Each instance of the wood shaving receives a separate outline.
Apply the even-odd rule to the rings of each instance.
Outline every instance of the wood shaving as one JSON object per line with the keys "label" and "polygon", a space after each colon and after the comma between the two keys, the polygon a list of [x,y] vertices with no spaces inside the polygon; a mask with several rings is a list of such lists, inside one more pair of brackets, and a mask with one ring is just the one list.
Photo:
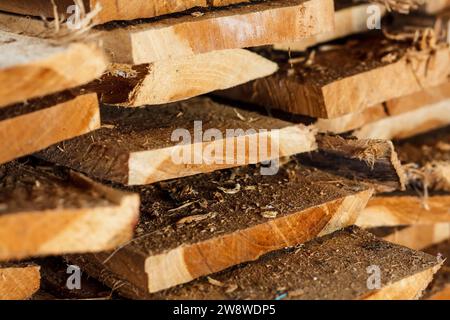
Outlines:
{"label": "wood shaving", "polygon": [[278,212],[276,211],[265,211],[261,213],[261,216],[268,219],[273,219],[277,217],[278,216]]}
{"label": "wood shaving", "polygon": [[207,277],[208,282],[213,285],[215,286],[222,287],[225,285],[221,282],[210,277]]}
{"label": "wood shaving", "polygon": [[233,189],[229,189],[222,187],[218,187],[218,189],[227,194],[235,194],[239,193],[241,189],[241,185],[238,183]]}

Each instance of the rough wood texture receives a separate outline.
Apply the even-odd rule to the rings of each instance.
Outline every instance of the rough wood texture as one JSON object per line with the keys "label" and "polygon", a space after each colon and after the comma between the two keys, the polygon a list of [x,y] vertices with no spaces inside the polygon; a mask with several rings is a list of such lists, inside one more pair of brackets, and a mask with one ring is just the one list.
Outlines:
{"label": "rough wood texture", "polygon": [[450,194],[435,195],[425,198],[412,194],[387,194],[385,195],[379,195],[371,199],[366,207],[358,218],[357,225],[366,228],[395,226],[408,225],[427,225],[441,223],[446,223],[450,225]]}
{"label": "rough wood texture", "polygon": [[[225,6],[238,3],[249,2],[249,0],[149,0],[83,0],[86,12],[92,11],[98,4],[103,9],[93,19],[93,24],[101,24],[116,20],[132,20],[140,18],[150,18],[183,11],[196,7],[219,6]],[[54,8],[50,0],[0,0],[0,10],[13,13],[41,17],[54,18]],[[74,0],[56,0],[55,2],[59,14],[67,17],[69,15],[67,11],[68,7],[74,4]]]}
{"label": "rough wood texture", "polygon": [[21,300],[30,299],[35,292],[40,288],[40,270],[39,266],[31,264],[24,264],[0,263],[0,300]]}
{"label": "rough wood texture", "polygon": [[106,68],[106,60],[102,51],[92,45],[77,43],[66,45],[53,45],[46,40],[0,31],[0,84],[0,108],[15,103],[23,102],[32,98],[44,96],[84,84],[100,76]]}
{"label": "rough wood texture", "polygon": [[[284,156],[310,151],[316,148],[314,133],[310,128],[244,111],[238,111],[234,108],[216,103],[206,98],[200,98],[189,101],[168,105],[135,109],[129,109],[118,107],[106,107],[102,109],[102,119],[104,128],[49,148],[39,153],[38,157],[85,173],[91,176],[128,185],[140,185],[153,183],[159,181],[248,164],[252,164]],[[218,130],[217,138],[202,138],[203,133],[210,129]],[[190,139],[172,136],[176,129],[185,129]],[[226,131],[241,128],[242,132],[237,131],[227,136]],[[195,127],[194,121],[202,121],[202,127]]]}
{"label": "rough wood texture", "polygon": [[[450,82],[439,86],[425,89],[421,92],[390,100],[381,104],[366,109],[333,119],[318,119],[314,125],[322,132],[328,132],[339,134],[361,128],[358,132],[362,136],[370,136],[371,132],[379,137],[383,136],[389,139],[406,137],[448,124],[446,120],[448,112],[442,113],[443,108],[445,112],[445,107],[439,107],[439,102],[443,105],[450,104]],[[412,126],[408,120],[403,121],[402,117],[413,119]],[[392,120],[378,121],[384,119],[390,119],[390,117],[397,117]],[[422,107],[429,111],[419,111]],[[377,130],[369,130],[369,128],[380,128]],[[414,112],[409,115],[408,112]],[[392,126],[395,122],[396,126]],[[435,121],[428,121],[430,119]]]}
{"label": "rough wood texture", "polygon": [[[277,50],[304,51],[308,48],[318,44],[345,37],[356,33],[360,33],[368,31],[367,23],[370,16],[368,9],[374,4],[366,3],[353,3],[340,9],[336,8],[335,17],[334,30],[296,42],[277,44],[273,46]],[[383,17],[386,12],[384,6],[378,5],[378,9]],[[334,3],[339,4],[339,0]]]}
{"label": "rough wood texture", "polygon": [[218,50],[242,48],[271,44],[278,42],[292,41],[328,31],[333,27],[333,0],[283,0],[244,5],[224,10],[206,10],[203,15],[195,17],[187,15],[150,22],[126,24],[116,24],[111,28],[107,28],[100,38],[106,51],[109,52],[114,62],[128,64],[143,64],[166,59]]}
{"label": "rough wood texture", "polygon": [[352,138],[346,139],[339,136],[321,135],[317,136],[318,149],[317,151],[300,156],[302,163],[319,168],[322,170],[329,171],[337,175],[367,183],[373,187],[377,192],[387,192],[405,189],[406,179],[405,172],[398,158],[393,146],[392,142],[383,140],[357,140]]}
{"label": "rough wood texture", "polygon": [[163,60],[150,64],[135,66],[115,64],[111,66],[108,72],[99,80],[88,86],[100,94],[101,100],[105,103],[130,107],[168,103],[183,100],[213,91],[229,88],[259,78],[267,76],[276,72],[278,68],[276,64],[247,50],[239,49],[231,49],[211,52],[179,58]]}
{"label": "rough wood texture", "polygon": [[258,167],[244,167],[181,179],[137,189],[143,196],[143,211],[135,240],[115,252],[80,256],[68,258],[93,276],[99,278],[113,288],[116,276],[122,281],[132,283],[136,290],[129,291],[124,287],[117,288],[119,292],[129,297],[139,297],[139,292],[154,292],[175,286],[247,261],[255,260],[265,253],[288,246],[296,245],[354,223],[358,214],[372,194],[372,190],[353,182],[313,169],[301,166],[295,161],[290,161],[274,176],[261,176]]}
{"label": "rough wood texture", "polygon": [[422,250],[425,252],[432,255],[439,255],[442,259],[446,259],[442,267],[436,274],[432,282],[425,292],[423,298],[429,300],[450,300],[450,259],[450,240],[446,240],[428,247]]}
{"label": "rough wood texture", "polygon": [[351,38],[346,44],[326,50],[320,50],[308,56],[302,53],[289,55],[288,53],[264,51],[260,52],[280,64],[280,70],[272,76],[256,80],[238,87],[219,92],[218,94],[224,97],[282,110],[287,112],[321,118],[336,118],[351,113],[360,111],[388,100],[422,91],[425,88],[447,83],[450,72],[450,50],[445,44],[434,50],[413,51],[407,42],[397,42],[385,39],[380,33],[373,32]]}
{"label": "rough wood texture", "polygon": [[[75,96],[67,92],[66,93],[23,104],[0,108],[0,164],[4,163],[28,154],[42,150],[54,144],[92,131],[100,127],[100,112],[96,94],[90,94]],[[58,100],[62,97],[62,101]]]}
{"label": "rough wood texture", "polygon": [[396,147],[401,161],[405,164],[406,172],[408,176],[409,184],[426,190],[443,191],[450,192],[450,127],[445,127],[425,134],[401,141],[397,142]]}
{"label": "rough wood texture", "polygon": [[28,257],[55,254],[86,252],[92,252],[112,249],[130,239],[133,234],[132,230],[138,219],[139,209],[139,199],[137,195],[124,193],[102,186],[76,174],[59,173],[50,169],[39,169],[24,165],[13,163],[0,167],[0,260],[24,259]]}
{"label": "rough wood texture", "polygon": [[[327,299],[417,299],[430,282],[434,274],[441,266],[435,257],[392,244],[376,238],[372,235],[355,227],[351,227],[309,242],[300,247],[291,248],[268,254],[259,260],[204,278],[197,280],[192,283],[151,295],[137,292],[135,298],[166,299],[234,299],[238,300],[253,299],[259,300],[288,299],[310,300]],[[381,289],[368,290],[368,283],[371,273],[367,273],[367,268],[374,265],[379,266],[381,271]],[[132,290],[128,283],[122,283],[124,288]]]}
{"label": "rough wood texture", "polygon": [[450,225],[447,221],[446,223],[416,224],[404,227],[379,227],[368,229],[373,234],[387,241],[410,248],[414,250],[422,250],[425,248],[441,242],[450,238]]}

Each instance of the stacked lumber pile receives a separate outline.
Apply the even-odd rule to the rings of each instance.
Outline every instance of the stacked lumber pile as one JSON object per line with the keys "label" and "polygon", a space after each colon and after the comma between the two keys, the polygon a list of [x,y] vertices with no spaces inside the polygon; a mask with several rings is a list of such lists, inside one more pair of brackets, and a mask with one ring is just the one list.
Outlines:
{"label": "stacked lumber pile", "polygon": [[450,249],[450,92],[449,1],[259,0],[130,0],[126,1],[94,0],[0,0],[0,181],[0,299],[319,299],[447,299],[450,286],[444,256]]}

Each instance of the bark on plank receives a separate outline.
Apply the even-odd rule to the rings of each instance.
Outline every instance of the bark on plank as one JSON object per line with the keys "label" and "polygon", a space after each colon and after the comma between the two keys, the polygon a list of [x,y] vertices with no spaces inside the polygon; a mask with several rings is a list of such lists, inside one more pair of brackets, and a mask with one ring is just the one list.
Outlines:
{"label": "bark on plank", "polygon": [[87,87],[99,93],[103,103],[130,107],[168,103],[183,100],[213,91],[229,88],[259,78],[273,74],[278,68],[276,64],[247,50],[238,49],[216,51],[179,58],[165,60],[137,66],[113,64],[103,77]]}
{"label": "bark on plank", "polygon": [[12,160],[44,149],[54,144],[92,131],[100,127],[100,113],[97,96],[95,93],[76,96],[69,92],[62,93],[55,96],[50,96],[27,103],[8,106],[10,107],[0,108],[0,164],[5,163]]}
{"label": "bark on plank", "polygon": [[393,146],[392,142],[383,140],[368,140],[346,139],[339,136],[321,135],[317,136],[318,149],[317,151],[300,156],[302,163],[319,168],[350,179],[354,179],[371,185],[377,192],[388,192],[405,189],[406,179],[405,172],[398,158]]}
{"label": "bark on plank", "polygon": [[[123,283],[123,287],[133,292],[135,299],[196,299],[243,300],[248,299],[263,300],[284,299],[313,300],[386,299],[418,299],[441,265],[433,256],[389,243],[376,238],[372,235],[355,227],[350,227],[311,241],[302,246],[283,250],[265,255],[259,261],[253,262],[197,280],[191,283],[151,295],[138,290],[128,283]],[[370,290],[367,285],[368,277],[367,268],[374,265],[380,266],[382,274],[380,290]]]}
{"label": "bark on plank", "polygon": [[[375,4],[365,3],[358,3],[350,2],[342,7],[337,6],[342,1],[335,1],[336,10],[335,13],[335,27],[332,31],[314,36],[300,41],[288,43],[282,43],[274,45],[275,50],[298,51],[305,51],[307,48],[312,47],[318,44],[323,43],[348,36],[353,34],[366,32],[369,31],[367,26],[370,15],[368,9]],[[383,17],[386,12],[385,6],[377,5],[378,9]]]}
{"label": "bark on plank", "polygon": [[[310,128],[244,111],[238,111],[234,108],[218,104],[206,98],[199,98],[190,101],[167,105],[135,109],[129,109],[118,107],[105,107],[102,111],[102,117],[105,127],[92,133],[62,143],[39,153],[38,157],[85,173],[91,176],[128,185],[140,185],[222,169],[261,162],[312,150],[316,148],[314,132]],[[217,130],[215,138],[203,139],[203,133],[210,129]],[[186,137],[172,136],[176,129],[183,129]],[[195,121],[201,121],[201,126],[195,127]],[[243,130],[231,134],[228,130]]]}
{"label": "bark on plank", "polygon": [[[329,132],[338,134],[347,132],[361,128],[360,135],[365,131],[367,136],[370,136],[371,130],[363,128],[377,128],[386,125],[388,130],[384,130],[388,133],[377,133],[377,135],[383,135],[387,138],[391,139],[404,136],[414,135],[418,132],[436,128],[446,123],[446,113],[442,113],[439,107],[433,108],[440,103],[450,98],[450,83],[446,83],[436,87],[428,88],[418,93],[390,100],[381,104],[363,110],[358,112],[348,114],[344,116],[333,119],[317,119],[315,126],[322,132]],[[397,116],[396,120],[400,120],[403,113],[405,117],[409,117],[415,119],[414,124],[420,123],[416,126],[409,125],[409,121],[382,120]],[[426,116],[422,117],[423,112],[418,110],[422,108],[426,108],[431,112],[426,112]],[[390,129],[393,123],[397,123],[395,130]],[[427,121],[430,119],[440,119],[436,121]],[[408,116],[407,112],[415,112]]]}
{"label": "bark on plank", "polygon": [[21,300],[30,299],[35,292],[40,288],[40,270],[39,266],[33,264],[19,263],[0,263],[0,300]]}
{"label": "bark on plank", "polygon": [[397,142],[396,146],[400,159],[405,165],[406,172],[408,176],[408,183],[413,186],[417,186],[427,190],[438,191],[443,191],[450,192],[450,127],[446,127],[437,130],[405,140]]}
{"label": "bark on plank", "polygon": [[47,95],[85,84],[100,76],[106,68],[106,60],[102,51],[92,45],[77,43],[66,45],[53,45],[46,40],[0,31],[0,84],[0,108],[15,103],[23,102],[30,99]]}
{"label": "bark on plank", "polygon": [[93,252],[103,250],[110,250],[128,240],[132,237],[133,229],[138,219],[139,199],[138,195],[123,193],[97,184],[78,174],[59,173],[50,169],[39,169],[19,164],[13,163],[0,167],[0,188],[0,261],[55,254],[86,252]]}
{"label": "bark on plank", "polygon": [[431,225],[440,223],[450,225],[450,194],[434,195],[424,198],[414,194],[408,193],[403,194],[393,194],[379,195],[371,199],[366,207],[358,218],[357,225],[366,228],[399,226],[406,225]]}
{"label": "bark on plank", "polygon": [[439,256],[442,260],[445,259],[443,266],[436,274],[432,282],[427,289],[424,294],[423,298],[427,300],[450,300],[450,259],[450,240],[446,240],[423,249],[423,251],[429,254]]}
{"label": "bark on plank", "polygon": [[[184,11],[196,7],[219,6],[225,6],[238,3],[249,2],[249,0],[173,0],[168,1],[166,0],[114,0],[83,0],[85,12],[89,12],[96,9],[96,6],[101,5],[101,10],[93,19],[93,24],[101,24],[116,20],[132,20],[142,18],[151,18],[163,15]],[[43,0],[36,0],[32,1],[24,0],[0,0],[0,10],[7,12],[31,16],[54,18],[54,8],[51,1]],[[68,8],[74,4],[74,0],[56,0],[55,3],[59,14],[68,17]]]}
{"label": "bark on plank", "polygon": [[[282,110],[287,112],[321,118],[337,118],[353,112],[358,112],[386,101],[421,91],[425,88],[436,86],[447,83],[450,72],[450,52],[448,46],[442,45],[436,50],[411,51],[410,45],[406,42],[398,42],[385,39],[381,34],[376,32],[353,37],[346,44],[330,50],[320,50],[308,56],[302,53],[291,55],[287,53],[265,51],[260,52],[280,64],[280,70],[272,76],[256,80],[238,87],[219,92],[218,94],[224,97]],[[429,59],[434,62],[428,65]]]}
{"label": "bark on plank", "polygon": [[[274,176],[262,176],[259,172],[260,168],[249,166],[171,181],[138,189],[143,197],[143,212],[135,239],[127,245],[114,252],[69,257],[69,261],[78,265],[110,286],[114,286],[116,276],[122,281],[131,283],[141,292],[157,292],[227,268],[248,261],[256,260],[265,253],[288,246],[296,245],[354,223],[358,214],[372,194],[372,190],[353,182],[310,168],[300,166],[296,161],[290,161]],[[118,288],[119,292],[129,297],[140,297],[131,292]],[[101,277],[107,274],[116,275],[112,277]]]}

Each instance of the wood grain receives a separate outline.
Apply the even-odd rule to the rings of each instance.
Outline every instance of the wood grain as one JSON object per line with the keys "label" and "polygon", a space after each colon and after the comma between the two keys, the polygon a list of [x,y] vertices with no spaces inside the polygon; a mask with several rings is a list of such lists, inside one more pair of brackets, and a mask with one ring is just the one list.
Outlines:
{"label": "wood grain", "polygon": [[446,194],[442,195],[431,195],[429,198],[425,199],[417,195],[410,195],[406,194],[394,195],[386,194],[388,195],[379,195],[371,199],[366,207],[358,218],[357,225],[366,228],[394,226],[409,225],[431,225],[439,223],[450,224],[450,195]]}
{"label": "wood grain", "polygon": [[134,24],[106,30],[101,37],[105,49],[111,56],[113,62],[128,64],[143,64],[165,59],[172,58],[218,50],[233,49],[265,45],[277,42],[292,41],[300,39],[330,30],[333,26],[333,0],[282,0],[273,2],[267,2],[245,5],[225,10],[207,11],[199,17],[185,15],[175,18],[170,18],[148,23]]}
{"label": "wood grain", "polygon": [[[424,50],[412,53],[408,50],[409,44],[386,40],[381,34],[372,33],[351,39],[344,45],[325,50],[318,50],[311,59],[299,52],[298,56],[277,52],[261,52],[266,56],[280,64],[280,70],[271,76],[217,93],[227,98],[251,103],[292,113],[327,119],[340,117],[351,113],[358,112],[386,101],[422,91],[423,89],[447,83],[450,72],[450,59],[449,48],[443,45],[435,51]],[[390,61],[387,56],[394,58]]]}
{"label": "wood grain", "polygon": [[[315,126],[322,132],[329,132],[337,134],[343,133],[362,128],[361,131],[366,126],[374,129],[382,126],[388,123],[385,135],[386,139],[392,139],[397,138],[396,132],[404,132],[398,138],[411,136],[419,132],[436,128],[441,126],[441,122],[445,124],[446,115],[442,114],[438,115],[433,112],[433,107],[441,102],[447,101],[450,97],[450,83],[446,83],[442,85],[425,89],[417,93],[390,100],[378,105],[340,117],[332,119],[317,119]],[[413,125],[409,125],[409,121],[380,121],[392,117],[398,116],[397,120],[401,120],[401,115],[409,113],[407,112],[416,112],[417,117]],[[426,113],[428,115],[422,118],[420,108],[426,108],[431,111]],[[429,117],[442,119],[435,122],[428,122]],[[390,129],[394,122],[398,125],[395,130]],[[383,134],[377,133],[377,138],[381,138]],[[421,125],[420,122],[427,123],[429,125]],[[371,131],[367,128],[367,136]],[[416,127],[412,129],[403,129],[407,127],[409,128]],[[418,127],[414,125],[419,122]],[[415,119],[412,114],[411,118]],[[406,119],[409,116],[405,115]]]}
{"label": "wood grain", "polygon": [[[372,194],[372,190],[341,178],[301,166],[294,161],[281,168],[277,176],[263,176],[258,174],[258,168],[246,167],[235,171],[233,184],[239,185],[241,191],[237,193],[223,189],[233,171],[223,171],[183,179],[166,184],[139,188],[142,195],[144,211],[136,238],[126,246],[112,253],[97,254],[69,257],[70,261],[79,265],[87,272],[113,287],[114,283],[110,278],[116,278],[133,284],[137,291],[128,292],[119,288],[120,293],[135,299],[138,291],[148,293],[160,291],[227,268],[248,261],[256,260],[267,252],[302,243],[354,223],[358,214]],[[167,197],[167,192],[180,202],[170,204],[162,196]],[[203,204],[199,207],[194,203],[201,198]],[[270,199],[284,199],[280,203]],[[278,187],[282,181],[283,188]]]}
{"label": "wood grain", "polygon": [[276,72],[278,68],[276,64],[247,50],[238,49],[216,51],[184,57],[159,61],[149,64],[134,66],[129,65],[113,64],[102,78],[87,87],[99,93],[103,103],[130,107],[168,103],[183,100],[213,91],[229,88],[259,78],[264,77]]}
{"label": "wood grain", "polygon": [[35,292],[40,288],[40,267],[36,265],[21,263],[23,264],[3,263],[5,264],[0,263],[0,300],[21,300],[30,299]]}
{"label": "wood grain", "polygon": [[22,259],[33,256],[81,252],[92,252],[112,249],[128,240],[132,237],[132,230],[138,218],[139,199],[137,195],[124,193],[99,185],[78,174],[65,175],[60,177],[55,176],[56,172],[50,172],[28,167],[24,165],[10,164],[0,167],[2,174],[0,184],[2,188],[0,218],[0,261],[16,259]]}
{"label": "wood grain", "polygon": [[[314,300],[335,300],[418,299],[441,265],[433,256],[383,241],[355,227],[351,227],[311,241],[300,247],[286,249],[265,255],[259,261],[253,262],[197,280],[191,283],[151,295],[139,291],[128,283],[122,281],[122,288],[127,288],[137,299],[198,300]],[[381,289],[368,289],[368,283],[370,275],[366,268],[375,265],[381,268]]]}
{"label": "wood grain", "polygon": [[[38,157],[85,173],[91,176],[128,185],[140,185],[222,169],[261,162],[316,149],[314,131],[307,127],[263,116],[253,112],[239,111],[229,106],[218,104],[207,98],[200,98],[168,105],[133,109],[117,107],[106,107],[101,111],[104,128],[52,147],[39,153]],[[211,129],[216,131],[217,137],[208,138],[202,134]],[[187,139],[172,135],[177,129],[188,135]],[[203,125],[195,130],[195,121]],[[240,130],[232,133],[228,130]]]}
{"label": "wood grain", "polygon": [[[374,4],[364,3],[355,4],[354,4],[335,11],[335,26],[334,30],[299,41],[295,42],[274,44],[274,48],[277,50],[296,51],[304,51],[308,48],[323,43],[348,36],[357,33],[361,33],[369,31],[367,26],[370,15],[368,12],[368,8],[373,8]],[[380,11],[381,16],[385,15],[386,11],[385,7],[380,5],[375,5]]]}
{"label": "wood grain", "polygon": [[[75,96],[73,99],[52,105],[48,107],[27,113],[0,120],[0,164],[5,163],[12,160],[44,149],[54,144],[92,131],[96,129],[100,128],[100,111],[96,94],[87,94],[85,95]],[[14,106],[8,109],[34,109],[33,103]],[[7,107],[0,110],[0,117],[7,111]]]}
{"label": "wood grain", "polygon": [[15,103],[23,102],[30,99],[47,95],[85,84],[100,76],[106,68],[106,59],[102,51],[95,46],[86,44],[76,43],[65,45],[54,45],[46,40],[0,31],[0,84],[0,108]]}
{"label": "wood grain", "polygon": [[[249,0],[165,0],[103,0],[84,0],[85,10],[88,12],[96,8],[99,4],[102,9],[93,19],[93,24],[101,24],[116,20],[132,20],[140,18],[150,18],[183,11],[197,7],[220,6],[225,6],[238,3],[249,2]],[[13,13],[32,16],[54,18],[54,9],[51,2],[46,0],[36,0],[32,1],[24,0],[16,0],[12,1],[6,0],[0,0],[0,10]],[[73,0],[56,0],[55,4],[60,15],[69,16],[67,8],[74,4]]]}

